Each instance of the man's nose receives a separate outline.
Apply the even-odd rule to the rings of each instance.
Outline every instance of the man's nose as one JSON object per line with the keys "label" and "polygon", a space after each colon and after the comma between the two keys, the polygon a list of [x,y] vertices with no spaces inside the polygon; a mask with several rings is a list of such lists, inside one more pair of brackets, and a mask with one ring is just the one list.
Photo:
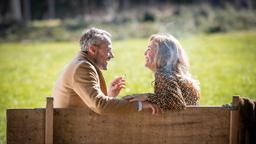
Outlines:
{"label": "man's nose", "polygon": [[112,52],[110,52],[110,58],[114,58],[114,56]]}

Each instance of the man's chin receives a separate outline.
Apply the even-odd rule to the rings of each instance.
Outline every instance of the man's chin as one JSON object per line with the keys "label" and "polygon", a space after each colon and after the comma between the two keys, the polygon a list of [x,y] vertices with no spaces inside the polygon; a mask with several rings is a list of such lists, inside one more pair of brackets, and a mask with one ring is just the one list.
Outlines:
{"label": "man's chin", "polygon": [[102,70],[107,70],[107,64],[102,65],[104,64],[98,64],[100,63],[96,64],[99,69]]}
{"label": "man's chin", "polygon": [[102,70],[107,70],[107,65],[105,66],[100,66],[99,68]]}

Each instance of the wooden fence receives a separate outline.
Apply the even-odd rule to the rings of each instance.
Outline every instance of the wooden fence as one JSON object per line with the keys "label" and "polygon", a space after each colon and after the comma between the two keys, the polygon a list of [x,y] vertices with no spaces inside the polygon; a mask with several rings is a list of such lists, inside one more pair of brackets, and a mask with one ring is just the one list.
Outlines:
{"label": "wooden fence", "polygon": [[7,109],[7,144],[88,144],[100,143],[119,144],[163,144],[167,143],[176,144],[238,144],[239,112],[238,106],[239,102],[239,97],[234,95],[232,106],[230,107],[223,107],[219,106],[209,107],[204,106],[196,107],[188,107],[184,110],[177,112],[170,111],[155,117],[148,111],[144,111],[136,113],[117,115],[99,115],[87,108],[53,108],[53,98],[47,98],[47,104],[46,108],[28,109]]}

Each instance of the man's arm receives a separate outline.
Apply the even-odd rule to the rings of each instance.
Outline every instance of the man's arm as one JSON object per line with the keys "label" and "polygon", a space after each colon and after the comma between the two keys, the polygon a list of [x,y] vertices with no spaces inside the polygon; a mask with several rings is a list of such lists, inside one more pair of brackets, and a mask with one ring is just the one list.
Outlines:
{"label": "man's arm", "polygon": [[112,97],[106,96],[103,93],[100,88],[99,83],[98,75],[95,68],[90,64],[86,62],[82,62],[77,68],[73,75],[73,88],[75,91],[89,108],[90,108],[94,111],[99,114],[122,113],[132,112],[136,112],[139,110],[137,109],[138,105],[136,101],[131,103],[126,100],[117,99]]}

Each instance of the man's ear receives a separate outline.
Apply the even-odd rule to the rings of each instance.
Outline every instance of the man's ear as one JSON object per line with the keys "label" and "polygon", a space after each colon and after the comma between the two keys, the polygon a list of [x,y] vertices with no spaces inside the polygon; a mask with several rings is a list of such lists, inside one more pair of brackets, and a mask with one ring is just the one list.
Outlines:
{"label": "man's ear", "polygon": [[93,45],[91,45],[88,50],[88,51],[91,55],[95,55],[97,51],[97,47]]}

